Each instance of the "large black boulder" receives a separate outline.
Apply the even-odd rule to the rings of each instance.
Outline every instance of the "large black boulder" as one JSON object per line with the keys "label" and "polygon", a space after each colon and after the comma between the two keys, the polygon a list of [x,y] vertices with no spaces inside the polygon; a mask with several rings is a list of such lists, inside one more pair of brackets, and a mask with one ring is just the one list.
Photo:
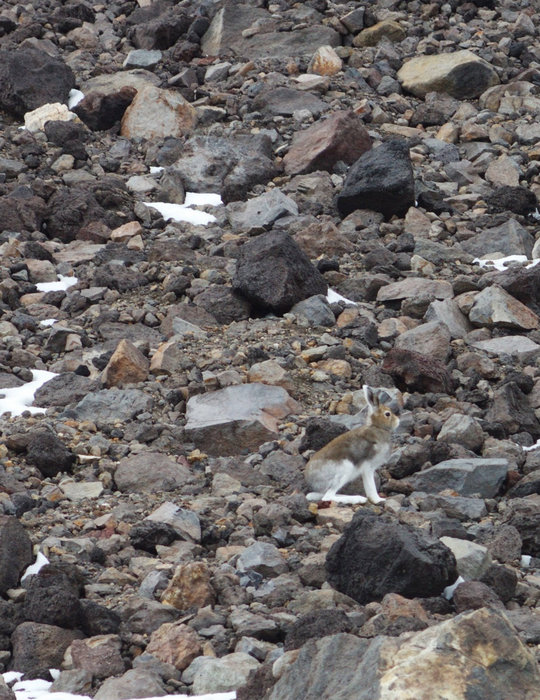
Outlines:
{"label": "large black boulder", "polygon": [[326,562],[327,578],[330,585],[362,604],[380,600],[388,593],[396,593],[409,598],[434,596],[440,594],[446,586],[453,584],[458,577],[455,558],[451,550],[438,540],[417,527],[400,523],[390,515],[378,515],[370,510],[359,510],[339,540],[334,543],[327,556]]}
{"label": "large black boulder", "polygon": [[248,300],[256,311],[263,313],[272,312],[279,314],[287,312],[299,301],[318,294],[327,295],[327,284],[325,279],[294,240],[287,232],[273,230],[249,240],[240,248],[233,288]]}
{"label": "large black boulder", "polygon": [[350,168],[341,191],[335,202],[342,218],[359,209],[366,209],[381,212],[388,219],[393,215],[404,216],[410,206],[414,206],[415,198],[414,176],[407,143],[400,139],[394,139],[364,153]]}

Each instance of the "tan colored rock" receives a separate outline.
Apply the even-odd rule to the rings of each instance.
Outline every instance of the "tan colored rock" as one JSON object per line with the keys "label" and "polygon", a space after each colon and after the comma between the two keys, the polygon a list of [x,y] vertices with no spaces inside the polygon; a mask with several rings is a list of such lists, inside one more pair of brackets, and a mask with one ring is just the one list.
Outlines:
{"label": "tan colored rock", "polygon": [[519,186],[521,171],[515,160],[505,155],[503,155],[490,163],[485,173],[485,179],[495,185],[506,186]]}
{"label": "tan colored rock", "polygon": [[149,365],[148,360],[136,347],[132,342],[126,339],[122,339],[119,343],[109,361],[102,374],[101,379],[102,383],[107,387],[117,386],[144,381],[148,377]]}
{"label": "tan colored rock", "polygon": [[406,36],[406,30],[397,22],[390,19],[385,19],[372,26],[361,31],[353,40],[353,45],[357,47],[362,47],[375,46],[384,38],[394,42],[401,42]]}
{"label": "tan colored rock", "polygon": [[415,297],[421,294],[430,294],[438,299],[453,298],[453,289],[451,283],[443,280],[431,280],[418,277],[411,277],[384,286],[379,289],[377,296],[377,301],[388,301]]}
{"label": "tan colored rock", "polygon": [[146,648],[146,652],[151,654],[162,662],[172,664],[177,669],[182,671],[188,667],[193,660],[202,653],[202,649],[199,638],[196,632],[186,624],[176,622],[174,623],[165,623],[152,633],[149,644]]}
{"label": "tan colored rock", "polygon": [[311,60],[308,67],[308,72],[317,74],[323,76],[332,76],[339,72],[342,68],[343,63],[342,60],[331,46],[326,45],[318,48]]}
{"label": "tan colored rock", "polygon": [[180,610],[187,610],[191,608],[200,608],[215,603],[215,593],[210,581],[210,572],[205,562],[191,562],[178,566],[167,588],[161,596],[161,602]]}
{"label": "tan colored rock", "polygon": [[66,105],[61,103],[48,103],[24,114],[25,128],[32,132],[42,131],[45,125],[49,121],[71,121],[77,119],[77,115],[70,111]]}
{"label": "tan colored rock", "polygon": [[291,391],[294,386],[289,373],[274,360],[268,360],[252,365],[248,371],[248,382],[259,382],[266,384],[283,387],[286,391]]}
{"label": "tan colored rock", "polygon": [[119,243],[127,242],[135,236],[142,234],[143,230],[141,224],[137,221],[132,221],[118,227],[112,231],[110,237],[113,242],[121,242]]}
{"label": "tan colored rock", "polygon": [[196,125],[196,109],[176,91],[161,89],[149,84],[140,88],[132,102],[125,112],[121,124],[121,135],[127,138],[140,139],[157,139],[169,137],[181,137],[190,133]]}
{"label": "tan colored rock", "polygon": [[499,83],[499,78],[494,68],[486,61],[467,50],[461,50],[451,53],[419,56],[406,61],[397,74],[398,79],[405,90],[419,97],[423,97],[429,92],[440,92],[447,93],[459,99],[477,97],[490,87]]}
{"label": "tan colored rock", "polygon": [[318,368],[329,374],[348,379],[350,379],[352,375],[352,369],[350,363],[345,360],[335,359],[330,359],[324,360],[318,363]]}

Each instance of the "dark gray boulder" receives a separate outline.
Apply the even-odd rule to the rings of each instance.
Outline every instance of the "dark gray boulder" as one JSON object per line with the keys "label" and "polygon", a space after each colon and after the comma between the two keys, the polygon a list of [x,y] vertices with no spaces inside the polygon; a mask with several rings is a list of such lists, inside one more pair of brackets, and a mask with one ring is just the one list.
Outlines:
{"label": "dark gray boulder", "polygon": [[330,585],[362,604],[372,601],[381,600],[386,593],[397,593],[409,598],[435,596],[457,579],[456,561],[451,551],[438,540],[416,527],[399,523],[392,516],[378,515],[372,511],[359,510],[341,537],[331,548],[326,559],[327,578]]}
{"label": "dark gray boulder", "polygon": [[343,188],[336,198],[337,209],[343,218],[358,209],[366,209],[381,212],[387,219],[394,215],[404,216],[410,206],[414,206],[415,196],[414,179],[408,145],[404,140],[394,139],[364,153],[349,169]]}
{"label": "dark gray boulder", "polygon": [[71,472],[76,459],[75,455],[66,447],[61,439],[50,430],[45,428],[39,428],[31,432],[27,447],[26,459],[28,463],[38,468],[44,476],[54,476],[60,472]]}
{"label": "dark gray boulder", "polygon": [[4,594],[9,588],[13,588],[17,586],[21,574],[33,561],[31,541],[25,529],[15,517],[3,515],[0,515],[0,594]]}
{"label": "dark gray boulder", "polygon": [[327,295],[327,284],[325,279],[289,234],[284,231],[271,231],[246,242],[241,248],[237,263],[236,273],[233,282],[233,288],[247,299],[257,311],[262,313],[269,312],[280,314],[287,312],[297,303],[316,294]]}
{"label": "dark gray boulder", "polygon": [[0,108],[16,117],[21,117],[27,112],[35,109],[45,104],[58,102],[63,103],[67,102],[70,90],[75,87],[76,80],[73,71],[64,62],[61,58],[52,56],[48,53],[33,47],[25,47],[14,50],[6,50],[0,51]]}

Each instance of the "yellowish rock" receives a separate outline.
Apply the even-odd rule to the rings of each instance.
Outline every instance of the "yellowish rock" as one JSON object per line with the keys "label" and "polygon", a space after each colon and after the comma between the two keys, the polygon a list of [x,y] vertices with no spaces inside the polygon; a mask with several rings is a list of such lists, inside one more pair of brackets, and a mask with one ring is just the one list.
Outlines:
{"label": "yellowish rock", "polygon": [[339,72],[342,68],[342,60],[331,46],[326,45],[318,48],[311,60],[308,68],[308,72],[317,74],[323,76],[332,76]]}
{"label": "yellowish rock", "polygon": [[406,36],[406,32],[402,26],[394,20],[387,19],[361,31],[353,40],[353,46],[360,47],[376,46],[381,39],[385,38],[393,42],[401,42]]}

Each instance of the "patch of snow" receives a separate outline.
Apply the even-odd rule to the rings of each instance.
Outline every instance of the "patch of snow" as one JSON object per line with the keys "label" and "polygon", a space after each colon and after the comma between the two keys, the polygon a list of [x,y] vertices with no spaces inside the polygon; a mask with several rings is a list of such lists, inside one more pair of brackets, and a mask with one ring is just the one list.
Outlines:
{"label": "patch of snow", "polygon": [[530,566],[531,560],[531,555],[522,555],[521,558],[521,565],[523,568],[527,568]]}
{"label": "patch of snow", "polygon": [[70,110],[83,100],[85,96],[84,93],[77,89],[73,89],[69,91],[68,100],[68,107]]}
{"label": "patch of snow", "polygon": [[150,166],[150,173],[153,174],[157,174],[161,173],[164,169],[164,167],[158,166]]}
{"label": "patch of snow", "polygon": [[475,258],[472,262],[478,264],[483,268],[489,266],[491,266],[500,271],[505,271],[510,262],[526,262],[530,263],[525,268],[530,268],[535,266],[540,263],[540,259],[535,259],[531,261],[524,255],[510,255],[505,257],[495,258]]}
{"label": "patch of snow", "polygon": [[223,202],[220,195],[215,193],[202,193],[186,192],[184,206],[199,206],[203,205],[216,206],[223,204]]}
{"label": "patch of snow", "polygon": [[57,319],[51,318],[47,319],[45,319],[41,320],[39,325],[41,326],[48,327],[54,325],[57,321]]}
{"label": "patch of snow", "polygon": [[327,296],[326,298],[329,304],[331,304],[339,301],[343,301],[350,305],[356,305],[356,302],[353,301],[346,298],[330,288],[328,288]]}
{"label": "patch of snow", "polygon": [[540,213],[538,209],[538,207],[532,215],[532,217],[536,219],[536,220],[540,220]]}
{"label": "patch of snow", "polygon": [[451,600],[455,591],[455,590],[460,583],[464,582],[465,579],[461,576],[459,576],[456,581],[452,585],[448,586],[444,589],[442,594],[444,598],[448,599],[446,600]]}
{"label": "patch of snow", "polygon": [[539,439],[536,443],[530,446],[524,446],[522,447],[523,451],[531,451],[540,448],[540,441]]}
{"label": "patch of snow", "polygon": [[216,217],[209,213],[191,208],[194,206],[199,206],[204,205],[217,206],[223,203],[219,194],[211,193],[197,193],[187,192],[185,198],[184,204],[179,204],[164,202],[144,202],[146,206],[151,207],[159,211],[163,218],[167,220],[184,221],[197,225],[201,225],[205,226],[210,223],[216,221]]}
{"label": "patch of snow", "polygon": [[29,576],[37,574],[41,569],[41,568],[47,564],[49,564],[49,560],[47,558],[42,552],[38,552],[36,560],[32,565],[28,566],[25,572],[21,578],[21,582],[25,580]]}
{"label": "patch of snow", "polygon": [[59,275],[58,277],[58,281],[54,282],[48,282],[40,283],[36,284],[36,288],[40,291],[44,292],[55,291],[64,291],[73,285],[77,284],[78,280],[76,277],[72,277]]}
{"label": "patch of snow", "polygon": [[18,387],[0,389],[0,415],[9,411],[14,416],[20,415],[25,411],[30,411],[32,414],[45,412],[45,409],[31,406],[34,400],[35,392],[45,383],[54,377],[57,374],[43,370],[32,370],[33,380]]}
{"label": "patch of snow", "polygon": [[[18,681],[12,687],[18,700],[91,700],[90,696],[85,696],[73,694],[66,692],[56,692],[50,693],[51,682],[41,679]],[[235,700],[237,692],[233,692],[209,694],[198,696],[188,696],[184,694],[176,694],[159,697],[144,698],[138,700]],[[16,672],[8,672],[2,674],[6,683],[11,683],[14,679],[19,679],[23,674]],[[54,669],[50,669],[51,676],[56,678],[60,671]]]}

